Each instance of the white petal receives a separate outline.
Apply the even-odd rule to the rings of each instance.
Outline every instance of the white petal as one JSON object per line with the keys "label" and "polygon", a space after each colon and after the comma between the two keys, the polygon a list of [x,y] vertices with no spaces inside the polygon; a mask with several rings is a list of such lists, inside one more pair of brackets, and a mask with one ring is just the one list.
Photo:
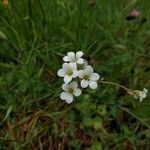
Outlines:
{"label": "white petal", "polygon": [[86,88],[88,86],[89,82],[86,80],[82,80],[81,82],[81,86],[82,88]]}
{"label": "white petal", "polygon": [[64,91],[68,91],[69,85],[69,84],[64,83],[62,86],[62,88]]}
{"label": "white petal", "polygon": [[77,90],[76,88],[73,94],[76,96],[80,96],[82,92],[78,87]]}
{"label": "white petal", "polygon": [[143,90],[144,93],[147,93],[148,91],[145,87]]}
{"label": "white petal", "polygon": [[84,62],[85,61],[81,58],[79,58],[77,62],[79,64],[83,64]]}
{"label": "white petal", "polygon": [[138,99],[138,96],[136,95],[133,96],[135,97],[133,98]]}
{"label": "white petal", "polygon": [[140,100],[138,101],[142,102],[143,101],[143,97],[140,97]]}
{"label": "white petal", "polygon": [[57,74],[59,75],[57,76],[64,77],[65,73],[63,69],[59,69],[61,70],[58,70]]}
{"label": "white petal", "polygon": [[70,57],[68,56],[64,56],[63,59],[64,61],[69,62],[70,61]]}
{"label": "white petal", "polygon": [[66,100],[66,98],[68,94],[67,92],[62,92],[60,95],[60,97],[62,100]]}
{"label": "white petal", "polygon": [[84,69],[85,74],[90,75],[94,74],[93,73],[93,69],[89,64],[85,70]]}
{"label": "white petal", "polygon": [[89,83],[89,87],[92,89],[96,89],[98,85],[97,86],[97,82],[93,81],[90,81]]}
{"label": "white petal", "polygon": [[78,83],[75,81],[74,81],[70,83],[70,86],[74,89],[76,89],[78,87]]}
{"label": "white petal", "polygon": [[90,79],[94,81],[100,80],[99,79],[100,77],[98,73],[93,73]]}
{"label": "white petal", "polygon": [[68,94],[66,100],[66,101],[69,105],[73,100],[73,95],[72,94]]}
{"label": "white petal", "polygon": [[139,93],[139,97],[143,97],[143,92],[141,90]]}
{"label": "white petal", "polygon": [[82,70],[81,69],[78,73],[79,78],[83,78],[84,74],[84,71]]}
{"label": "white petal", "polygon": [[78,68],[77,67],[76,63],[69,63],[69,68],[74,69]]}
{"label": "white petal", "polygon": [[64,82],[67,83],[69,83],[72,79],[72,77],[66,76],[64,78]]}
{"label": "white petal", "polygon": [[75,78],[79,75],[79,73],[76,69],[75,71],[74,69],[72,77]]}
{"label": "white petal", "polygon": [[83,52],[82,51],[78,51],[76,54],[76,58],[78,59],[83,56]]}
{"label": "white petal", "polygon": [[140,91],[139,93],[139,97],[142,99],[146,98],[147,94],[143,91]]}
{"label": "white petal", "polygon": [[72,58],[75,59],[75,53],[73,52],[68,52],[67,55]]}
{"label": "white petal", "polygon": [[69,66],[69,64],[67,63],[63,63],[62,69],[63,68],[65,70],[67,70]]}
{"label": "white petal", "polygon": [[147,94],[146,96],[146,93],[143,93],[142,96],[144,98],[146,98]]}

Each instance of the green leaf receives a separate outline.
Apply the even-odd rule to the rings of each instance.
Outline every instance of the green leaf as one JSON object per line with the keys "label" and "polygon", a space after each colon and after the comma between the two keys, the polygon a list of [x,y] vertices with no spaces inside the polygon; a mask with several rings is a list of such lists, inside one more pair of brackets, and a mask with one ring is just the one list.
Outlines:
{"label": "green leaf", "polygon": [[92,119],[90,117],[86,116],[83,117],[82,125],[86,127],[92,127],[93,126],[92,121]]}
{"label": "green leaf", "polygon": [[99,129],[102,125],[102,119],[99,117],[94,117],[96,118],[92,119],[92,122],[93,126],[95,129]]}
{"label": "green leaf", "polygon": [[15,68],[15,66],[11,64],[4,63],[0,63],[0,68],[3,69],[1,68],[7,69],[11,69]]}
{"label": "green leaf", "polygon": [[0,39],[7,40],[7,36],[1,31],[0,32]]}
{"label": "green leaf", "polygon": [[91,147],[90,150],[102,150],[102,146],[101,143],[97,142],[94,142]]}
{"label": "green leaf", "polygon": [[9,106],[9,107],[6,113],[5,117],[2,121],[2,123],[7,119],[10,114],[12,110],[12,106]]}

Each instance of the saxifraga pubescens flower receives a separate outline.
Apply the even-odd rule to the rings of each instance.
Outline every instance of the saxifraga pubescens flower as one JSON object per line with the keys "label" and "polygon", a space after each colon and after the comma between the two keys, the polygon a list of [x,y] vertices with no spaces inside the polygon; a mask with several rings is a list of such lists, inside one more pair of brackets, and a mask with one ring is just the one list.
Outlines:
{"label": "saxifraga pubescens flower", "polygon": [[81,51],[79,51],[75,53],[73,52],[68,52],[66,57],[65,55],[63,59],[66,63],[67,62],[79,64],[83,64],[84,62],[83,58],[80,58],[83,56],[83,52]]}
{"label": "saxifraga pubescens flower", "polygon": [[98,85],[97,84],[97,79],[98,81],[100,77],[98,73],[94,73],[93,70],[94,69],[90,66],[87,66],[87,68],[83,70],[80,70],[79,73],[79,78],[83,79],[81,81],[81,87],[83,88],[87,88],[88,86],[92,89],[96,89]]}
{"label": "saxifraga pubescens flower", "polygon": [[134,93],[134,96],[136,99],[139,98],[139,101],[142,102],[144,98],[145,99],[147,96],[148,91],[145,87],[143,90],[144,91],[140,91],[136,90]]}
{"label": "saxifraga pubescens flower", "polygon": [[73,100],[74,96],[80,96],[82,92],[78,87],[78,83],[75,81],[74,81],[70,83],[69,84],[65,83],[62,85],[62,89],[65,90],[60,94],[60,98],[63,100],[65,100],[69,105]]}
{"label": "saxifraga pubescens flower", "polygon": [[76,64],[72,63],[64,63],[62,67],[62,69],[58,70],[58,74],[57,72],[58,76],[63,77],[64,77],[64,82],[67,83],[71,82],[72,78],[76,78],[78,76],[78,72]]}

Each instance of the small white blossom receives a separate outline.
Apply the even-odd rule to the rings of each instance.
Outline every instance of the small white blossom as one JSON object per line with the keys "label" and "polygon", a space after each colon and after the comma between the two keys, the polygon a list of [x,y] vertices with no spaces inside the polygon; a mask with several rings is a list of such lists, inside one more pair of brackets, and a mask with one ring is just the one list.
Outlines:
{"label": "small white blossom", "polygon": [[64,77],[64,82],[67,83],[71,82],[72,78],[76,78],[78,76],[78,72],[76,64],[72,63],[67,64],[69,63],[64,63],[62,67],[62,69],[58,70],[57,74],[59,75],[57,76]]}
{"label": "small white blossom", "polygon": [[78,64],[83,64],[84,61],[83,58],[80,58],[83,56],[83,52],[82,51],[78,51],[77,53],[76,51],[76,55],[74,52],[68,52],[66,57],[65,55],[63,59],[65,62],[77,63]]}
{"label": "small white blossom", "polygon": [[98,73],[93,73],[93,68],[91,66],[87,66],[87,68],[83,70],[80,70],[79,73],[79,78],[83,79],[81,81],[81,87],[84,88],[88,87],[88,84],[91,89],[96,89],[97,87],[98,86],[96,81],[99,80],[100,77]]}
{"label": "small white blossom", "polygon": [[144,87],[143,91],[139,91],[139,97],[141,103],[145,97],[146,98],[148,90],[145,88]]}
{"label": "small white blossom", "polygon": [[62,89],[65,91],[61,93],[60,96],[61,99],[64,100],[69,104],[73,101],[73,96],[80,96],[82,92],[78,87],[78,83],[75,81],[72,82],[68,84],[64,83],[62,86]]}

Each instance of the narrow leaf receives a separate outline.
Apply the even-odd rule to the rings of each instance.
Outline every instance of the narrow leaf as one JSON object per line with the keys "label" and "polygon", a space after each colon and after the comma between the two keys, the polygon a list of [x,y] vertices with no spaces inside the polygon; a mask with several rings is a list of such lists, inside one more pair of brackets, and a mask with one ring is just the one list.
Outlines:
{"label": "narrow leaf", "polygon": [[5,117],[2,121],[2,123],[7,119],[10,114],[12,110],[12,106],[9,106],[9,107],[6,113]]}
{"label": "narrow leaf", "polygon": [[1,31],[0,32],[0,39],[7,40],[7,36]]}

